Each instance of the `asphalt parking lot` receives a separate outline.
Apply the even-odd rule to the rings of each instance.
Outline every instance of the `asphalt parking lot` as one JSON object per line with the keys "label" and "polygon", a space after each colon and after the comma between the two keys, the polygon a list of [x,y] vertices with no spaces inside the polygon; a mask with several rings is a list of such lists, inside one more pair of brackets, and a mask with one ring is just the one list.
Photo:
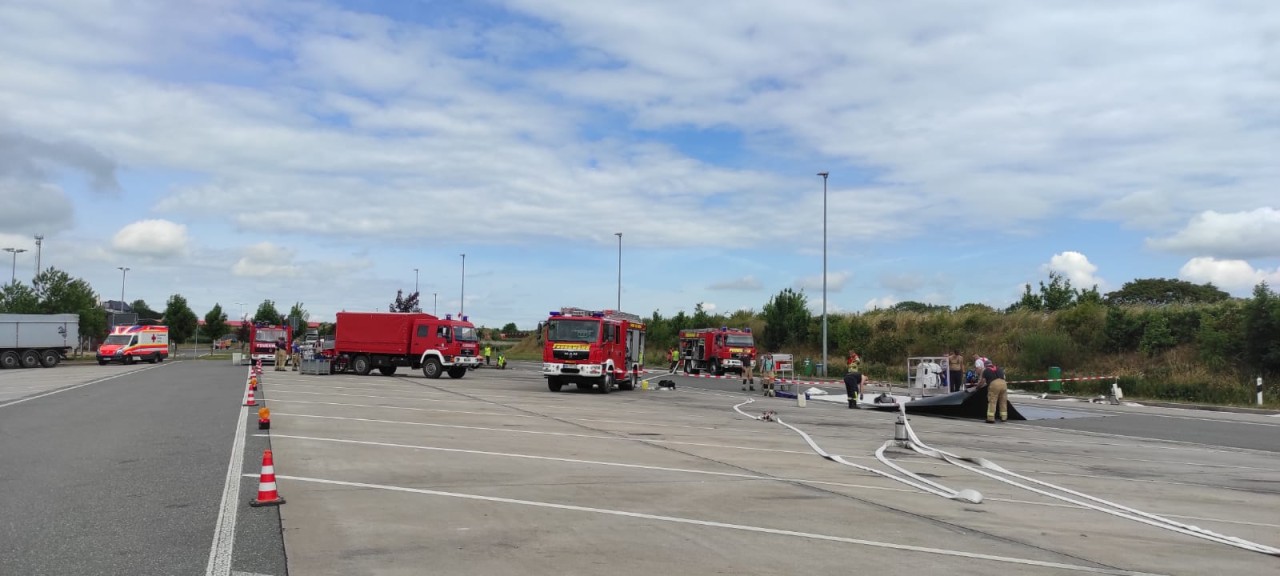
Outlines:
{"label": "asphalt parking lot", "polygon": [[[886,470],[873,453],[894,435],[894,414],[813,401],[802,409],[792,400],[746,395],[729,383],[679,379],[676,391],[550,392],[532,364],[513,363],[510,370],[478,369],[462,379],[427,380],[416,374],[388,377],[266,372],[263,397],[274,413],[270,437],[281,495],[289,502],[279,508],[290,574],[403,574],[875,574],[1273,573],[1280,559],[1211,542],[1065,503],[900,449],[887,451],[896,463],[939,484],[981,492],[980,505],[945,499],[878,475],[822,459],[799,435],[779,425],[742,416],[733,405],[754,416],[768,409],[810,435],[826,451],[863,466]],[[1134,508],[1265,545],[1280,546],[1280,460],[1274,452],[1048,427],[1033,422],[990,425],[971,421],[912,417],[913,429],[930,445],[964,455],[987,457],[1008,469]],[[1275,418],[1209,415],[1250,428],[1274,434]]]}

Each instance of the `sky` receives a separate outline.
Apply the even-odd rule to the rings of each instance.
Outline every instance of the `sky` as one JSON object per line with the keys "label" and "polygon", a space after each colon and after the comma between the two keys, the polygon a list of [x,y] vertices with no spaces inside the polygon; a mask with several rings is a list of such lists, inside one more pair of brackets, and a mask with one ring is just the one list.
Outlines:
{"label": "sky", "polygon": [[1259,280],[1280,286],[1280,6],[1269,0],[869,2],[488,0],[454,1],[128,0],[5,1],[0,7],[0,199],[0,246],[29,250],[8,257],[12,275],[26,283],[37,269],[34,235],[43,235],[39,261],[89,281],[103,299],[143,299],[158,310],[177,293],[201,316],[218,303],[235,319],[269,298],[283,311],[300,301],[314,320],[331,321],[337,311],[385,311],[398,290],[420,290],[425,312],[466,313],[478,325],[530,328],[560,306],[606,309],[620,307],[638,314],[759,309],[782,289],[803,290],[815,313],[831,313],[859,312],[904,301],[1006,306],[1053,272],[1106,293],[1136,278],[1180,278],[1246,296]]}

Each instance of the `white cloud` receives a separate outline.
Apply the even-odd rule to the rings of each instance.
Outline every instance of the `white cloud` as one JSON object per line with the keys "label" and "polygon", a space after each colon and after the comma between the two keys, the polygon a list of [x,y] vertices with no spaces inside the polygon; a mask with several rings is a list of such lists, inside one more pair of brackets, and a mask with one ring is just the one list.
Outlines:
{"label": "white cloud", "polygon": [[293,261],[295,256],[294,250],[277,246],[269,242],[262,242],[246,248],[242,252],[241,258],[232,266],[231,271],[235,276],[250,277],[283,277],[292,278],[300,275],[302,268]]}
{"label": "white cloud", "polygon": [[181,256],[187,252],[188,238],[186,226],[169,221],[159,219],[138,221],[125,226],[115,234],[112,240],[112,249],[124,254],[162,258]]}
{"label": "white cloud", "polygon": [[[808,276],[797,279],[793,284],[794,288],[807,291],[820,299],[823,287],[823,276],[819,274],[814,276]],[[852,275],[847,272],[828,272],[826,279],[826,286],[827,292],[839,292],[843,290],[847,281]]]}
{"label": "white cloud", "polygon": [[752,291],[762,289],[762,283],[753,276],[749,275],[744,277],[731,280],[722,281],[711,284],[708,288],[712,290],[743,290]]}
{"label": "white cloud", "polygon": [[881,309],[888,309],[899,303],[898,299],[891,295],[869,299],[864,306],[864,309],[868,310]]}
{"label": "white cloud", "polygon": [[1053,255],[1049,262],[1041,267],[1044,272],[1056,272],[1061,274],[1070,281],[1073,287],[1080,289],[1089,289],[1096,285],[1101,289],[1106,286],[1106,281],[1096,275],[1098,269],[1083,253],[1072,251],[1067,251]]}
{"label": "white cloud", "polygon": [[1220,213],[1212,210],[1206,211],[1196,216],[1181,230],[1169,237],[1158,239],[1148,239],[1148,245],[1154,248],[1174,252],[1211,255],[1222,258],[1257,258],[1280,257],[1280,211],[1270,207],[1262,207],[1253,210],[1231,213]]}
{"label": "white cloud", "polygon": [[906,293],[913,293],[923,288],[926,284],[926,280],[921,274],[907,273],[900,273],[898,274],[889,274],[883,275],[880,279],[880,285],[895,292]]}
{"label": "white cloud", "polygon": [[715,303],[707,302],[702,302],[701,304],[704,311],[708,313],[713,313],[717,309],[717,305]]}
{"label": "white cloud", "polygon": [[1184,264],[1179,271],[1179,278],[1196,283],[1211,283],[1225,290],[1238,294],[1249,291],[1259,283],[1265,281],[1274,286],[1280,284],[1280,267],[1272,271],[1256,269],[1244,260],[1219,260],[1212,257],[1196,257]]}

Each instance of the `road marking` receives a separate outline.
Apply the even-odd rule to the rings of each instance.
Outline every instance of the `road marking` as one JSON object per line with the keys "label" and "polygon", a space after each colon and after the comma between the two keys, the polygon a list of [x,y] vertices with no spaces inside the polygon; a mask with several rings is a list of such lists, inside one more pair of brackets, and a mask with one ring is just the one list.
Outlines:
{"label": "road marking", "polygon": [[[724,448],[754,451],[794,454],[809,456],[814,454],[810,451],[804,451],[736,446],[730,445],[625,437],[542,431],[509,429],[459,425],[373,419],[337,416],[331,416],[276,412],[274,416],[283,416],[363,422],[473,430],[540,435],[641,442],[646,443],[682,445],[717,448]],[[852,458],[864,458],[859,455]]]}
{"label": "road marking", "polygon": [[528,500],[386,485],[284,475],[277,475],[277,479],[348,487],[380,490],[473,500],[597,514],[725,529],[859,545],[869,547],[971,559],[1089,573],[1123,576],[1158,576],[1151,573],[1076,565],[1022,558],[1009,557],[954,550],[860,539],[764,527],[687,518]]}
{"label": "road marking", "polygon": [[[754,474],[709,471],[659,466],[532,455],[439,447],[433,446],[400,444],[346,439],[273,434],[272,439],[290,439],[408,449],[503,457],[628,468],[636,469],[697,474],[738,478],[744,479],[807,483],[864,489],[913,493],[919,491],[915,490],[793,478],[787,478]],[[263,433],[256,436],[268,436]]]}
{"label": "road marking", "polygon": [[[10,406],[53,395],[104,382],[125,376],[139,373],[163,367],[163,363],[152,366],[130,371],[99,379],[55,390],[42,394],[0,404],[0,408],[4,408]],[[182,361],[176,361],[166,365],[175,365]]]}
{"label": "road marking", "polygon": [[[517,418],[542,419],[551,418],[551,416],[541,415],[483,412],[391,406],[371,405],[344,403],[273,399],[275,403],[298,403],[354,407],[401,410],[424,412],[489,416]],[[712,427],[628,421],[608,419],[594,419],[567,417],[561,417],[566,420],[589,422],[602,422],[620,424],[629,424],[646,426],[708,430],[716,430],[720,428]]]}
{"label": "road marking", "polygon": [[242,406],[238,413],[239,420],[236,430],[221,501],[206,571],[206,576],[225,576],[230,575],[238,504],[240,480],[242,476],[244,452],[248,414],[248,407]]}

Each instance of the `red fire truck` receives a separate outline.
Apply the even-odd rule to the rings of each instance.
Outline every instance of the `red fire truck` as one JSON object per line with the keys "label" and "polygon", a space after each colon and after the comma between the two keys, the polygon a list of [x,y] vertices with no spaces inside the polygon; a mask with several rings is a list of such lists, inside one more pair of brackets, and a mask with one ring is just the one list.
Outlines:
{"label": "red fire truck", "polygon": [[292,344],[292,329],[287,325],[273,325],[263,322],[258,322],[250,325],[249,332],[248,357],[245,359],[252,363],[259,360],[266,364],[274,364],[278,339],[283,338],[287,351]]}
{"label": "red fire truck", "polygon": [[616,382],[620,390],[633,390],[638,379],[638,371],[643,368],[642,361],[645,333],[645,326],[640,316],[612,310],[591,311],[579,308],[563,308],[559,311],[551,312],[545,328],[543,360],[543,374],[551,391],[559,392],[565,384],[575,384],[580,389],[588,389],[595,385],[599,393],[610,393]]}
{"label": "red fire truck", "polygon": [[691,374],[698,374],[703,371],[722,377],[727,372],[742,374],[748,362],[757,355],[750,328],[736,329],[723,327],[719,329],[704,329],[682,330],[679,337],[681,354],[680,358],[687,372]]}
{"label": "red fire truck", "polygon": [[464,316],[454,320],[450,314],[443,319],[427,313],[373,313],[339,312],[336,316],[336,324],[333,349],[325,353],[331,358],[330,372],[352,372],[365,376],[374,369],[387,376],[393,375],[401,365],[415,370],[420,368],[426,378],[440,378],[445,371],[453,378],[462,378],[469,369],[480,365],[478,337],[474,325]]}

